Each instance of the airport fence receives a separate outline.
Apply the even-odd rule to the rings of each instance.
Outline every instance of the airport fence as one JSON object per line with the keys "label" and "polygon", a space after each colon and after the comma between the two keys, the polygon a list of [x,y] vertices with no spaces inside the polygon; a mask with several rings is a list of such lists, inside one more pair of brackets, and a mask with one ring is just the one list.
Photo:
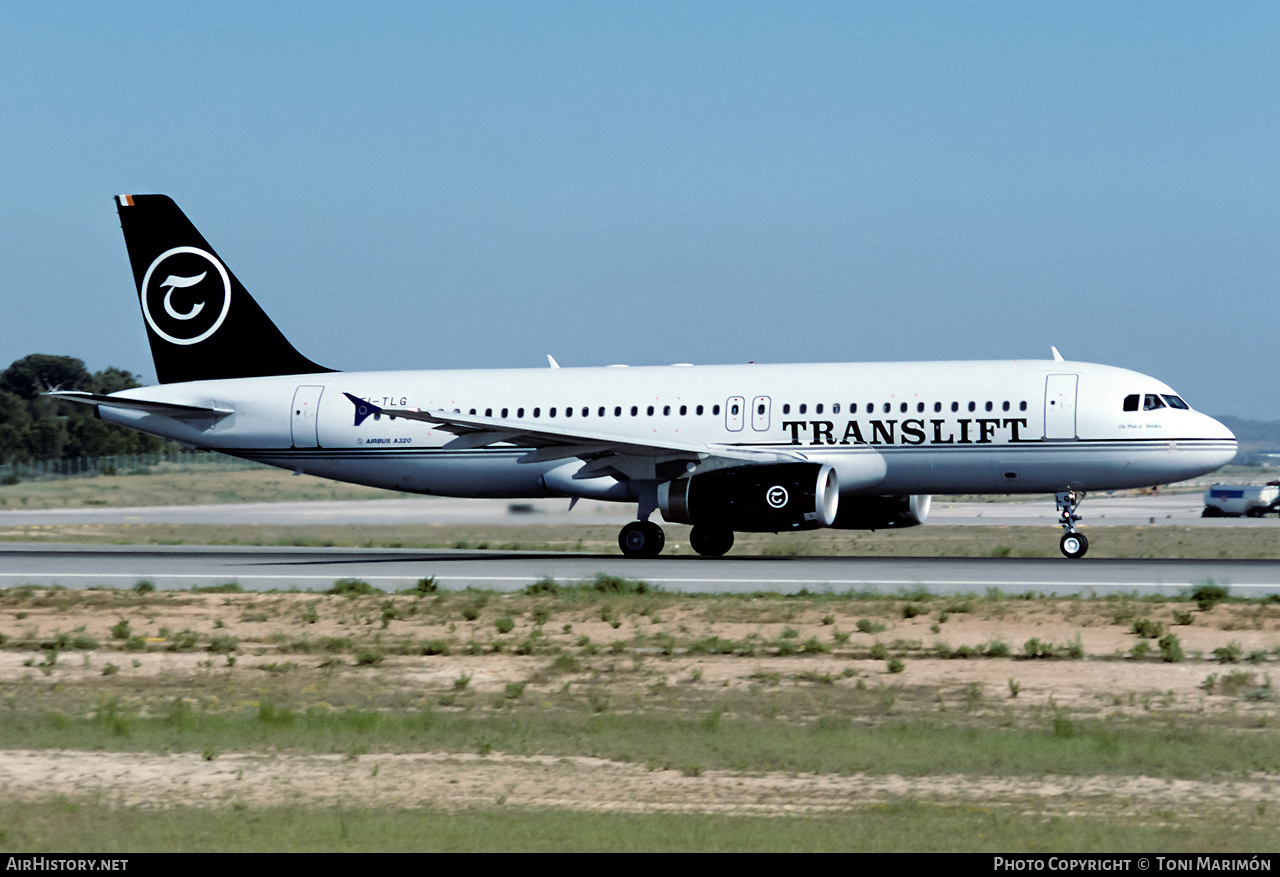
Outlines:
{"label": "airport fence", "polygon": [[213,452],[186,452],[119,455],[22,462],[11,462],[0,464],[0,484],[15,484],[21,482],[91,477],[106,475],[143,475],[161,472],[208,471],[236,471],[273,468],[266,465]]}

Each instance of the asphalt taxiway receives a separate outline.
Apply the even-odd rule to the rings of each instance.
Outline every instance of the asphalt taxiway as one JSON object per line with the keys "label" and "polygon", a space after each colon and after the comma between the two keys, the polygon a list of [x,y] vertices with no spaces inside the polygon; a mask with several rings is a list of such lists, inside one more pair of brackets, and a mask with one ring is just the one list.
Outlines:
{"label": "asphalt taxiway", "polygon": [[630,559],[618,556],[529,552],[399,549],[302,548],[289,547],[106,546],[0,543],[0,586],[58,585],[70,588],[129,587],[144,579],[165,590],[236,583],[247,590],[326,590],[341,578],[358,578],[387,591],[411,588],[422,578],[433,577],[441,588],[516,591],[545,577],[564,583],[592,580],[600,573],[645,581],[666,591],[704,593],[875,591],[888,594],[922,588],[936,594],[999,592],[1098,595],[1134,592],[1176,594],[1207,580],[1229,586],[1235,595],[1259,596],[1280,593],[1280,561],[1236,560],[1157,560],[981,558],[754,557]]}

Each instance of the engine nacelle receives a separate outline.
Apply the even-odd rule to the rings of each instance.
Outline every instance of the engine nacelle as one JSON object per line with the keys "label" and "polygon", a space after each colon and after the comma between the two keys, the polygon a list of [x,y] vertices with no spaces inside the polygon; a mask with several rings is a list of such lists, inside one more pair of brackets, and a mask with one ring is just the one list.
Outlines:
{"label": "engine nacelle", "polygon": [[931,495],[905,495],[901,496],[869,496],[847,497],[842,500],[836,520],[830,526],[837,529],[864,530],[895,529],[920,525],[926,522],[931,504]]}
{"label": "engine nacelle", "polygon": [[703,525],[743,532],[775,532],[829,527],[837,518],[839,492],[836,472],[830,465],[814,463],[782,463],[767,465],[744,466],[701,473],[660,484],[658,492],[659,509],[667,522]]}

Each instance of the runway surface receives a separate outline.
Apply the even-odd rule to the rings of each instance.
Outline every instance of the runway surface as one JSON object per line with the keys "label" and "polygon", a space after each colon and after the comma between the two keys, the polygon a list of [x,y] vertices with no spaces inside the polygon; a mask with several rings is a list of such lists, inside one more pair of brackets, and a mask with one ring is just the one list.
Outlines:
{"label": "runway surface", "polygon": [[642,580],[668,591],[720,593],[872,590],[890,594],[922,587],[936,594],[983,593],[990,587],[1005,593],[1035,592],[1092,595],[1134,592],[1176,594],[1207,579],[1228,586],[1238,596],[1262,596],[1280,592],[1280,561],[1091,560],[987,558],[721,558],[677,557],[637,560],[617,556],[522,552],[488,552],[455,550],[153,546],[95,546],[0,543],[0,586],[11,587],[25,584],[128,588],[144,578],[160,588],[181,589],[235,582],[247,590],[325,590],[340,578],[359,578],[387,591],[413,587],[419,579],[431,576],[445,589],[479,588],[498,591],[515,591],[546,576],[565,583],[594,579],[600,573]]}

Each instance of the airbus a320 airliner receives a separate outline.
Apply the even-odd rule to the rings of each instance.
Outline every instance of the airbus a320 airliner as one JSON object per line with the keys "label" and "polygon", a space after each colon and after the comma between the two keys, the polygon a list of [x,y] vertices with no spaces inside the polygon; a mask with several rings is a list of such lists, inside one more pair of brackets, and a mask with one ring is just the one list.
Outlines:
{"label": "airbus a320 airliner", "polygon": [[1208,473],[1233,459],[1237,442],[1227,427],[1192,409],[1166,384],[1134,371],[1066,360],[1016,361],[565,368],[528,369],[376,372],[337,372],[315,364],[291,345],[171,199],[161,195],[118,196],[118,209],[160,385],[103,395],[66,391],[52,395],[95,406],[103,419],[179,442],[318,476],[403,491],[463,497],[523,498],[560,496],[636,503],[638,519],[622,528],[618,542],[625,556],[653,557],[663,549],[663,529],[649,517],[693,525],[689,544],[702,555],[720,556],[732,547],[735,532],[901,528],[925,523],[933,493],[1000,494],[1054,493],[1061,516],[1061,553],[1079,559],[1089,547],[1076,509],[1086,491],[1147,487]]}

